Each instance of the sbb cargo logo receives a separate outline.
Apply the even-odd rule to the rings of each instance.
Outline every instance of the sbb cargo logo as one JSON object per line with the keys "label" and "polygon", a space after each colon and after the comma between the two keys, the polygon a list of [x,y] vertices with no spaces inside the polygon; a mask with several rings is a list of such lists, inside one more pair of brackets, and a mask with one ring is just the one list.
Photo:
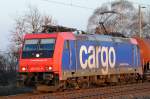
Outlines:
{"label": "sbb cargo logo", "polygon": [[[79,54],[79,58],[80,64],[82,69],[86,69],[88,66],[90,69],[95,68],[99,68],[100,66],[104,67],[102,69],[102,73],[105,74],[109,73],[108,72],[109,65],[112,68],[114,68],[116,63],[116,55],[114,47],[97,46],[95,47],[96,46],[91,46],[87,47],[84,45],[83,44],[80,48]],[[86,57],[86,58],[84,57],[85,55]]]}

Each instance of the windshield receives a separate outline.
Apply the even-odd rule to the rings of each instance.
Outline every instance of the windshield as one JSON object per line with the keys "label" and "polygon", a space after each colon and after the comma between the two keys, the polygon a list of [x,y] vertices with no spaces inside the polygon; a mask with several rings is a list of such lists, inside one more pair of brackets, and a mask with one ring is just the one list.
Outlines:
{"label": "windshield", "polygon": [[25,40],[24,47],[23,46],[23,51],[29,51],[42,50],[54,50],[55,40],[56,39],[33,39],[29,40]]}
{"label": "windshield", "polygon": [[23,48],[22,58],[49,58],[53,57],[54,50],[55,44],[56,39],[51,38],[49,39],[35,39],[25,40]]}

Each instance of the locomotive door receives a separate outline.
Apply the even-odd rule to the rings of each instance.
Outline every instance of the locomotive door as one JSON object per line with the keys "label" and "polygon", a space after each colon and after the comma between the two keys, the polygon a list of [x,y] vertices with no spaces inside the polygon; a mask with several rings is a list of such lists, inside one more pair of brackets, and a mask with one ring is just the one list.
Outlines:
{"label": "locomotive door", "polygon": [[139,60],[138,53],[137,51],[138,51],[136,46],[133,46],[132,50],[133,52],[132,51],[133,55],[133,66],[138,66],[138,60],[139,62],[138,58]]}
{"label": "locomotive door", "polygon": [[71,46],[69,46],[70,60],[70,69],[73,71],[77,70],[76,69],[76,59],[75,46],[75,41],[72,40],[72,42],[70,39],[69,44]]}
{"label": "locomotive door", "polygon": [[75,45],[74,41],[68,40],[66,40],[64,46],[63,54],[62,58],[62,62],[63,68],[64,70],[75,71],[76,67],[76,60],[75,56],[76,58],[75,53]]}

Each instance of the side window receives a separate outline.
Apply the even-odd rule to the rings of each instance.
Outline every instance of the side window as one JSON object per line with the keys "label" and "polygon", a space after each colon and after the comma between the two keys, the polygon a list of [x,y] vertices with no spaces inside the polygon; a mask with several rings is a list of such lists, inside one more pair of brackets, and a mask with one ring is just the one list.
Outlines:
{"label": "side window", "polygon": [[70,47],[69,40],[68,40],[64,42],[66,43],[65,44],[64,49],[69,49]]}

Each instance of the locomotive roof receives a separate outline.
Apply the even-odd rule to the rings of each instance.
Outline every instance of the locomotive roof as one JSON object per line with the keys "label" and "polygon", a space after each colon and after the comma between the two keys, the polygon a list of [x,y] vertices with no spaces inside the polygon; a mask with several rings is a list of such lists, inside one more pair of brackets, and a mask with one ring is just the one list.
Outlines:
{"label": "locomotive roof", "polygon": [[136,40],[135,40],[132,38],[117,37],[111,36],[112,35],[97,34],[77,34],[74,32],[55,32],[51,33],[45,33],[33,34],[29,34],[25,35],[25,39],[38,38],[43,38],[52,37],[56,37],[59,33],[62,34],[63,37],[66,38],[72,38],[72,37],[76,39],[76,40],[80,40],[95,41],[101,41],[116,42],[125,42],[123,43],[128,42],[126,43],[130,42],[134,44],[137,44]]}
{"label": "locomotive roof", "polygon": [[[105,41],[112,42],[110,41],[119,42],[130,42],[135,43],[136,45],[136,41],[134,41],[135,40],[131,38],[117,37],[112,36],[108,35],[98,34],[78,34],[80,35],[76,35],[76,39],[79,40],[83,40],[96,41]],[[132,41],[133,41],[133,42],[132,42]]]}
{"label": "locomotive roof", "polygon": [[88,40],[92,41],[90,40],[95,41],[109,41],[124,42],[129,42],[130,40],[129,38],[125,38],[121,33],[115,32],[117,33],[102,34],[98,34],[92,33],[94,34],[88,34],[83,31],[80,31],[74,28],[72,28],[56,25],[57,26],[51,25],[47,25],[43,26],[42,34],[43,33],[51,34],[58,33],[62,33],[66,32],[68,33],[72,33],[74,34],[76,39],[79,40]]}

